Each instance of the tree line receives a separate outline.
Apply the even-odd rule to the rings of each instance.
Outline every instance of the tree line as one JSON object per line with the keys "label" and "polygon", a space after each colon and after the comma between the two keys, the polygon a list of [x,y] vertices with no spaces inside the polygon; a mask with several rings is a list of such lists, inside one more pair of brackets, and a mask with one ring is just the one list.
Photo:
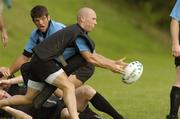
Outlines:
{"label": "tree line", "polygon": [[[145,15],[150,16],[152,17],[149,19],[153,19],[153,24],[155,24],[162,27],[163,28],[167,28],[169,25],[170,19],[169,15],[176,1],[177,0],[123,0],[126,2],[131,6],[135,6],[145,13],[142,14],[147,14]],[[117,1],[119,0],[115,0]],[[146,15],[148,14],[150,15]]]}
{"label": "tree line", "polygon": [[[158,26],[163,29],[167,29],[169,28],[170,18],[169,16],[172,9],[176,2],[176,0],[110,0],[112,1],[107,0],[105,1],[114,4],[119,8],[121,8],[123,4],[128,4],[126,5],[132,8],[132,9],[135,8],[137,10],[139,10],[141,15],[143,15],[147,22],[151,22],[150,23]],[[103,1],[105,0],[101,0]]]}

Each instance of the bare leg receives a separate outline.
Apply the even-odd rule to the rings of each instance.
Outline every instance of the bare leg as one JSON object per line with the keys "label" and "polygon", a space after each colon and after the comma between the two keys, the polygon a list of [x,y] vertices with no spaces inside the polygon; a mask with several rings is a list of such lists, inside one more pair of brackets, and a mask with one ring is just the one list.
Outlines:
{"label": "bare leg", "polygon": [[33,119],[31,116],[21,111],[8,106],[4,106],[3,108],[2,106],[2,109],[11,114],[11,115],[17,119]]}
{"label": "bare leg", "polygon": [[73,84],[67,79],[67,75],[64,73],[60,74],[62,75],[57,76],[57,78],[53,81],[52,85],[53,85],[59,88],[60,89],[62,89],[63,93],[63,98],[66,105],[70,114],[71,119],[79,119],[77,111],[77,108],[75,94],[75,89]]}
{"label": "bare leg", "polygon": [[61,117],[58,119],[70,119],[70,116],[67,108],[65,108],[60,112],[61,114],[60,113]]}
{"label": "bare leg", "polygon": [[[87,85],[83,85],[81,86],[77,88],[76,87],[76,92],[75,90],[76,94],[77,108],[79,112],[82,112],[86,107],[88,103],[88,102],[96,92],[94,89]],[[60,119],[70,119],[70,116],[68,111],[67,108],[65,108],[61,111],[61,115]]]}
{"label": "bare leg", "polygon": [[81,86],[82,84],[83,86],[83,82],[79,81],[81,80],[77,78],[76,75],[71,75],[68,77],[68,81],[69,80],[74,84],[75,88],[77,88]]}
{"label": "bare leg", "polygon": [[174,85],[174,86],[179,87],[180,87],[180,67],[179,65],[176,69],[176,79]]}
{"label": "bare leg", "polygon": [[[84,85],[76,89],[77,106],[78,111],[81,112],[82,112],[87,106],[89,100],[96,109],[109,115],[115,119],[123,119],[123,116],[117,111],[115,109],[106,99],[97,92],[91,87],[87,85]],[[65,115],[67,115],[66,113]]]}
{"label": "bare leg", "polygon": [[87,107],[89,101],[96,93],[96,91],[91,87],[87,85],[84,85],[80,86],[80,87],[76,89],[76,93],[77,107],[78,111],[81,112]]}
{"label": "bare leg", "polygon": [[33,88],[28,88],[27,91],[26,95],[17,95],[4,99],[0,100],[0,107],[14,105],[22,105],[31,104],[33,99],[34,99],[34,97],[38,94],[38,90],[32,89]]}
{"label": "bare leg", "polygon": [[[70,82],[74,84],[75,88],[77,88],[81,86],[82,85],[84,84],[78,79],[77,79],[76,75],[70,75],[68,78],[68,80],[72,81]],[[58,89],[54,92],[55,94],[55,95],[59,97],[63,97],[63,93],[62,90]]]}

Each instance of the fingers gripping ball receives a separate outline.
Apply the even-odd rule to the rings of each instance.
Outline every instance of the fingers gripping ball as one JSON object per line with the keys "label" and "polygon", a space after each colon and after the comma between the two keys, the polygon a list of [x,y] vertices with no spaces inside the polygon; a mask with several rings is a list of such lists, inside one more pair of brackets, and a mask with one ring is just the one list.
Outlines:
{"label": "fingers gripping ball", "polygon": [[141,62],[137,61],[134,61],[130,63],[125,67],[124,71],[125,71],[123,75],[122,76],[122,81],[127,84],[129,84],[133,83],[138,80],[141,76],[143,72],[143,64]]}

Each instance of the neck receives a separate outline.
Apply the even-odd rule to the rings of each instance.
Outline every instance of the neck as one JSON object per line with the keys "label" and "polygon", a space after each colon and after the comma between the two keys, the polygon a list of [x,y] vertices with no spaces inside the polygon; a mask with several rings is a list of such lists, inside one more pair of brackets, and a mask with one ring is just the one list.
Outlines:
{"label": "neck", "polygon": [[83,31],[87,32],[85,29],[85,27],[82,23],[78,23],[78,24]]}

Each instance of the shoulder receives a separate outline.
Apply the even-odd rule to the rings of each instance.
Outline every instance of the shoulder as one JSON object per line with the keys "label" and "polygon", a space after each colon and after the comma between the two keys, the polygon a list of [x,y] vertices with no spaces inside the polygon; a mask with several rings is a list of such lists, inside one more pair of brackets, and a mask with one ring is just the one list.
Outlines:
{"label": "shoulder", "polygon": [[67,27],[62,23],[51,20],[51,24],[53,27],[57,27],[58,29],[58,27],[63,28]]}
{"label": "shoulder", "polygon": [[77,37],[76,41],[75,41],[77,46],[80,52],[81,51],[90,51],[89,45],[87,43],[86,39],[85,39],[81,37]]}
{"label": "shoulder", "polygon": [[50,22],[50,25],[48,29],[48,34],[51,35],[51,34],[56,32],[66,27],[65,26],[65,25],[61,23],[53,21],[52,19]]}
{"label": "shoulder", "polygon": [[178,7],[179,9],[180,5],[180,0],[177,0],[174,7]]}
{"label": "shoulder", "polygon": [[37,28],[35,29],[31,32],[30,37],[34,37],[38,34],[37,31],[38,29]]}

